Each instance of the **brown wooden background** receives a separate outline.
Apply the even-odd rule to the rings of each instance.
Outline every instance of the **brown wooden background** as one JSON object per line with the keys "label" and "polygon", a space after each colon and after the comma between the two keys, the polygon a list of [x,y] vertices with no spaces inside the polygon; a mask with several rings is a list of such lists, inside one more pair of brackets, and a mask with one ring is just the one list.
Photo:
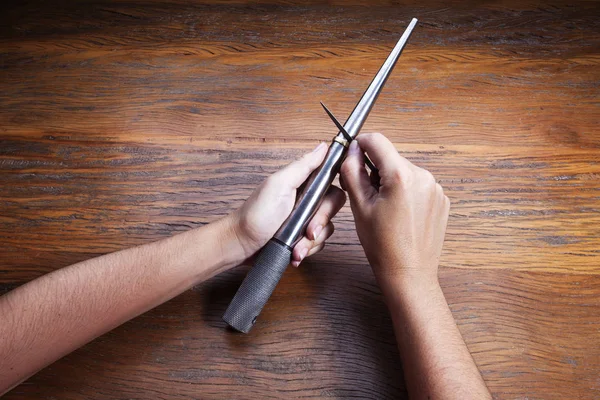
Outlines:
{"label": "brown wooden background", "polygon": [[[387,134],[404,156],[435,173],[453,203],[440,277],[458,326],[496,399],[600,399],[600,10],[595,1],[409,1],[302,3],[270,1],[249,5],[233,1],[99,1],[3,2],[0,20],[0,286],[3,292],[45,273],[97,255],[169,236],[212,221],[238,206],[265,177],[336,132],[318,104],[321,99],[341,116],[347,115],[413,15],[421,21],[364,129]],[[327,248],[298,270],[289,270],[250,336],[229,333],[220,318],[246,271],[243,267],[215,278],[103,336],[51,366],[12,391],[6,398],[86,399],[91,398],[404,398],[406,393],[390,320],[355,233],[348,206],[336,217],[337,231]]]}

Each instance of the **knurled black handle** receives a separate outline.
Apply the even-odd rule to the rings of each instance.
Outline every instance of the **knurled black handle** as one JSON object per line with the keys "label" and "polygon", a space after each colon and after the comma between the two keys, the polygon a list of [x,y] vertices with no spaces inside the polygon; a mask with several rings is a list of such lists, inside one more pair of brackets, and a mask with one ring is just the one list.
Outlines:
{"label": "knurled black handle", "polygon": [[233,328],[244,333],[248,333],[252,327],[261,311],[271,295],[291,260],[292,251],[289,247],[277,241],[272,239],[266,245],[260,252],[254,265],[245,278],[227,309],[223,317],[224,321]]}

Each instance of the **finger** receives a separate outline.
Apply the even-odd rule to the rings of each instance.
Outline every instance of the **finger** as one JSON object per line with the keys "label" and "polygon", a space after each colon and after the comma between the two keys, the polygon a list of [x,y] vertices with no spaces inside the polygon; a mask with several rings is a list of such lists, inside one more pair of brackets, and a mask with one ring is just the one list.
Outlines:
{"label": "finger", "polygon": [[309,256],[314,254],[322,249],[326,240],[334,233],[335,228],[333,223],[329,222],[323,229],[317,240],[312,240],[305,236],[297,243],[293,250],[292,255],[292,260],[291,264],[296,267],[299,266],[303,259]]}
{"label": "finger", "polygon": [[356,140],[359,144],[362,150],[366,152],[371,160],[380,171],[380,176],[384,176],[388,172],[399,168],[401,169],[412,168],[413,164],[403,157],[399,155],[393,143],[383,135],[379,133],[366,133],[357,136]]}
{"label": "finger", "polygon": [[323,229],[344,205],[346,201],[346,194],[339,187],[331,185],[329,188],[319,208],[309,223],[306,230],[306,236],[313,240],[317,240]]}
{"label": "finger", "polygon": [[370,183],[370,179],[365,167],[364,160],[364,155],[359,146],[358,142],[356,140],[351,143],[346,158],[341,168],[341,175],[347,190],[351,198],[352,199],[360,203],[376,194],[376,191]]}
{"label": "finger", "polygon": [[289,186],[295,189],[301,185],[315,169],[319,167],[325,157],[327,150],[326,143],[322,142],[311,152],[306,154],[298,160],[293,162],[284,168],[274,174],[275,179],[283,185]]}
{"label": "finger", "polygon": [[322,251],[325,246],[325,242],[315,246],[312,248],[311,249],[308,254],[307,257],[309,257],[313,255],[318,253],[318,252]]}
{"label": "finger", "polygon": [[309,251],[308,255],[311,255],[311,249],[322,244],[331,237],[335,230],[335,226],[332,222],[328,222],[330,223],[327,223],[318,237],[318,238],[312,241],[312,247]]}
{"label": "finger", "polygon": [[307,255],[312,246],[312,241],[308,238],[305,235],[294,247],[292,252],[291,265],[295,267],[298,267],[302,261]]}
{"label": "finger", "polygon": [[442,223],[444,227],[445,230],[447,227],[449,215],[450,205],[450,201],[448,197],[444,195],[443,198],[444,196],[443,204],[444,202],[443,208],[444,206],[444,218],[442,221]]}
{"label": "finger", "polygon": [[345,182],[342,175],[340,173],[339,178],[339,180],[340,186],[342,190],[347,191],[347,186],[346,188]]}

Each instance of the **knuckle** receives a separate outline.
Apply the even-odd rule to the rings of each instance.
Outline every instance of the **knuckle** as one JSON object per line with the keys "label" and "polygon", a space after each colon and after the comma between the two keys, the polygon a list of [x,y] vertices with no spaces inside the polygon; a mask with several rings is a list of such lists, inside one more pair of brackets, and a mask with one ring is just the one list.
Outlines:
{"label": "knuckle", "polygon": [[420,168],[419,172],[418,170],[419,182],[421,183],[422,187],[430,189],[435,190],[436,188],[437,183],[433,175],[430,171]]}
{"label": "knuckle", "polygon": [[423,176],[423,178],[427,183],[432,184],[436,184],[435,179],[432,173],[429,171],[425,169],[421,169]]}
{"label": "knuckle", "polygon": [[400,168],[394,168],[390,173],[390,180],[393,185],[405,183],[407,183],[409,174],[405,174],[403,170]]}

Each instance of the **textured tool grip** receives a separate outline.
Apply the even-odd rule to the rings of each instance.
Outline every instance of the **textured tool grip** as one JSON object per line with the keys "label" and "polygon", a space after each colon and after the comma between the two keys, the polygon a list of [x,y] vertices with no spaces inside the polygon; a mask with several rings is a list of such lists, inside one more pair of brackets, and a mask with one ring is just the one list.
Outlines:
{"label": "textured tool grip", "polygon": [[277,241],[272,239],[266,245],[259,254],[253,267],[245,278],[233,299],[229,305],[223,317],[224,321],[233,328],[247,334],[252,327],[261,311],[271,295],[291,260],[292,251],[289,247]]}

